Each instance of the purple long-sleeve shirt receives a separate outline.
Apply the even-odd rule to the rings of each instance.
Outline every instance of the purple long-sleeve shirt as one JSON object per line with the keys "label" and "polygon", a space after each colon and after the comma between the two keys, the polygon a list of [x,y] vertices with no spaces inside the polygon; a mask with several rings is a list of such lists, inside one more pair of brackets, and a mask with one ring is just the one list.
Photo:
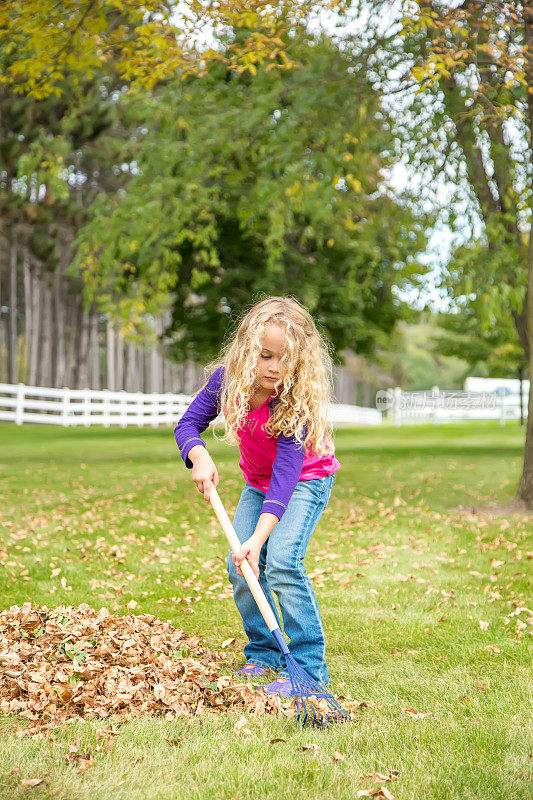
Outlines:
{"label": "purple long-sleeve shirt", "polygon": [[[333,452],[321,457],[310,450],[306,451],[294,436],[268,436],[262,428],[279,399],[274,393],[270,398],[254,410],[247,413],[245,422],[239,431],[240,465],[247,483],[266,493],[261,512],[269,512],[281,519],[299,480],[307,480],[331,474],[339,469],[340,465]],[[204,389],[198,394],[174,428],[175,438],[186,466],[191,469],[193,464],[188,457],[189,450],[196,445],[206,446],[200,435],[221,412],[221,393],[224,374],[224,366],[215,370]]]}

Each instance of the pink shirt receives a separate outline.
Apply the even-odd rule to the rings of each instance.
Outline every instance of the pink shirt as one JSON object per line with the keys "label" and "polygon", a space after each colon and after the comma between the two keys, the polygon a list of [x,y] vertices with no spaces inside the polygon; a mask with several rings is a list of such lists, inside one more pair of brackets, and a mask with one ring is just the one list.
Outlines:
{"label": "pink shirt", "polygon": [[[274,393],[256,409],[247,413],[244,422],[238,432],[239,440],[240,460],[239,464],[247,483],[266,494],[261,510],[274,514],[281,519],[298,482],[329,476],[338,470],[341,465],[335,456],[333,442],[328,440],[331,452],[320,457],[310,449],[304,451],[294,436],[268,436],[262,428],[278,401],[278,396]],[[220,412],[220,402],[224,367],[219,367],[212,374],[206,386],[202,389],[183,415],[174,430],[175,438],[186,466],[191,469],[193,465],[188,456],[189,450],[196,445],[205,445],[200,435]]]}
{"label": "pink shirt", "polygon": [[[241,456],[239,463],[247,483],[267,493],[272,476],[273,465],[277,452],[278,437],[270,437],[260,428],[269,419],[269,410],[267,404],[276,395],[272,395],[255,410],[248,412],[244,426],[239,431],[240,444],[239,448]],[[333,445],[331,455],[317,456],[312,449],[308,448],[305,453],[299,480],[308,480],[328,476],[339,470],[341,466],[334,453]]]}

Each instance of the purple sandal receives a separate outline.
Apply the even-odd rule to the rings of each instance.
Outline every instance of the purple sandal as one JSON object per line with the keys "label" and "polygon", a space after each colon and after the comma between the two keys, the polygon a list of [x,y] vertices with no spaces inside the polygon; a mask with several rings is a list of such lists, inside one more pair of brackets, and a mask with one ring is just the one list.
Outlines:
{"label": "purple sandal", "polygon": [[235,675],[248,675],[257,676],[265,674],[268,670],[265,668],[256,665],[252,663],[247,663],[245,667],[235,673]]}
{"label": "purple sandal", "polygon": [[294,697],[299,693],[292,688],[292,684],[289,678],[279,677],[273,682],[262,687],[266,690],[268,694],[280,694],[287,697]]}

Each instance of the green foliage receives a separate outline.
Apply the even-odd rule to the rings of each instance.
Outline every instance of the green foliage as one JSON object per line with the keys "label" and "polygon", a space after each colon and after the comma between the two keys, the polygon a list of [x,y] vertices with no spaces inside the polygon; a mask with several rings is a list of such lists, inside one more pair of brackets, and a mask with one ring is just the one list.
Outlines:
{"label": "green foliage", "polygon": [[489,217],[485,225],[483,235],[458,247],[453,251],[449,262],[443,272],[443,284],[461,308],[466,301],[478,317],[478,328],[481,333],[490,331],[497,325],[505,329],[508,337],[513,337],[510,327],[513,321],[512,312],[520,312],[524,305],[527,280],[527,239],[518,229],[512,237],[503,215],[496,214]]}
{"label": "green foliage", "polygon": [[399,5],[400,36],[392,36],[385,42],[379,37],[377,22],[385,4],[378,0],[372,6],[370,37],[377,53],[374,68],[392,92],[388,97],[398,110],[396,131],[402,156],[422,179],[418,199],[440,209],[441,218],[465,245],[455,251],[445,271],[443,283],[451,298],[461,303],[473,301],[483,332],[491,328],[507,314],[521,332],[521,343],[526,353],[529,349],[525,329],[525,291],[528,268],[528,243],[531,225],[531,116],[528,112],[528,95],[526,37],[529,24],[526,5],[509,2],[452,4],[438,0],[404,0]]}
{"label": "green foliage", "polygon": [[88,297],[101,300],[102,306],[123,316],[124,324],[133,330],[143,325],[143,314],[158,314],[174,296],[172,325],[167,333],[177,357],[212,358],[233,318],[251,301],[266,293],[292,293],[306,304],[339,349],[348,345],[369,352],[382,332],[390,332],[405,310],[392,291],[426,271],[413,257],[423,244],[424,222],[381,191],[381,170],[390,164],[381,152],[391,146],[390,125],[360,63],[356,69],[327,39],[311,40],[302,36],[292,46],[300,68],[281,73],[258,68],[254,76],[227,71],[214,65],[203,79],[170,80],[158,94],[131,99],[130,111],[148,123],[137,153],[139,172],[120,195],[99,198],[93,207],[90,224],[81,232],[78,264],[83,273]]}
{"label": "green foliage", "polygon": [[445,390],[462,388],[469,366],[468,361],[459,348],[446,351],[436,346],[443,332],[440,325],[440,315],[425,312],[418,321],[411,323],[400,323],[394,337],[386,348],[380,349],[377,362],[393,376],[398,386],[407,391],[427,390],[436,385]]}
{"label": "green foliage", "polygon": [[438,320],[441,331],[434,338],[436,351],[444,356],[458,356],[468,363],[469,371],[481,377],[516,377],[519,370],[526,368],[526,359],[510,315],[505,314],[495,319],[490,327],[483,326],[481,316],[475,302],[462,307],[458,312],[439,315]]}
{"label": "green foliage", "polygon": [[118,191],[125,178],[113,173],[116,163],[130,162],[133,143],[125,141],[124,128],[127,124],[120,98],[113,96],[115,86],[101,72],[97,78],[77,84],[71,80],[63,83],[61,98],[51,97],[39,100],[5,91],[0,96],[0,166],[6,177],[0,195],[0,210],[6,227],[14,230],[19,245],[23,246],[44,271],[53,272],[59,264],[69,261],[69,247],[75,232],[86,219],[86,211],[97,191]]}

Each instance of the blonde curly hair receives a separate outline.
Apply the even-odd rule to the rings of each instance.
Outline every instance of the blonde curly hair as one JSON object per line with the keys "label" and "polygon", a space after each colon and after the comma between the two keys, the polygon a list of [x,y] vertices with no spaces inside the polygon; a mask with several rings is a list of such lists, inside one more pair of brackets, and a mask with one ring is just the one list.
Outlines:
{"label": "blonde curly hair", "polygon": [[[266,433],[272,436],[294,436],[307,451],[320,456],[333,452],[333,430],[327,416],[329,406],[333,398],[333,365],[327,342],[318,331],[310,314],[294,297],[274,297],[263,300],[253,305],[238,322],[236,331],[228,338],[217,360],[204,367],[207,378],[204,387],[217,367],[225,366],[224,377],[221,386],[221,404],[225,417],[225,433],[221,440],[232,444],[239,444],[238,432],[245,419],[248,403],[256,387],[257,363],[262,349],[261,338],[267,325],[275,324],[284,330],[285,342],[279,365],[282,378],[274,385],[280,399],[264,427]],[[307,432],[304,440],[304,430],[307,425]]]}

